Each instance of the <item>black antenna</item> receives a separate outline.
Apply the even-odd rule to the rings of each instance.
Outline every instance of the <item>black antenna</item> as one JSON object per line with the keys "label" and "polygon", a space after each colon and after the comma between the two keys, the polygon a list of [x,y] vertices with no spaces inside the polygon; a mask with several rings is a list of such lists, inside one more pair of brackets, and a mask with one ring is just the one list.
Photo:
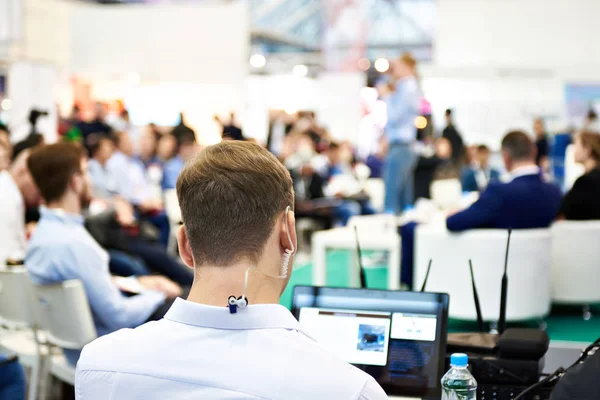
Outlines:
{"label": "black antenna", "polygon": [[502,279],[501,289],[500,310],[498,325],[498,331],[500,335],[505,331],[506,327],[506,314],[507,292],[508,280],[507,273],[507,269],[509,250],[512,229],[508,227],[508,236],[506,250],[505,258],[504,271]]}
{"label": "black antenna", "polygon": [[431,266],[432,264],[432,259],[430,259],[428,265],[425,278],[423,284],[421,288],[421,292],[424,292],[425,290],[429,275]]}
{"label": "black antenna", "polygon": [[362,254],[359,241],[358,232],[356,225],[354,227],[356,243],[358,262],[358,264],[360,272],[360,278],[361,288],[367,288],[366,281],[365,271],[362,262]]}
{"label": "black antenna", "polygon": [[472,283],[472,288],[474,300],[476,311],[478,327],[480,332],[484,332],[484,325],[482,315],[479,298],[474,276],[473,268],[471,259],[469,259],[469,263],[471,279]]}

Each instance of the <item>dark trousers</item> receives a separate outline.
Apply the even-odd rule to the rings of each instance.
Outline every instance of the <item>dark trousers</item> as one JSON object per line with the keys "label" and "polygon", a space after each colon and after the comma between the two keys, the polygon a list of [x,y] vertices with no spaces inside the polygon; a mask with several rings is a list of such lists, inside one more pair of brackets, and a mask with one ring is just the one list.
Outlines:
{"label": "dark trousers", "polygon": [[133,255],[137,256],[143,260],[146,266],[151,272],[161,274],[167,277],[182,286],[191,286],[194,276],[193,270],[178,262],[176,258],[168,254],[161,244],[149,242],[137,239],[131,239],[129,242],[129,250]]}
{"label": "dark trousers", "polygon": [[415,231],[418,224],[414,222],[409,222],[398,229],[401,236],[401,242],[402,246],[401,251],[401,283],[408,285],[409,288],[413,288],[414,260]]}
{"label": "dark trousers", "polygon": [[153,225],[160,231],[160,242],[165,248],[168,246],[170,231],[170,224],[165,212],[161,212],[155,215],[147,214],[141,216],[140,219],[150,222]]}
{"label": "dark trousers", "polygon": [[25,376],[23,368],[19,363],[16,358],[7,358],[0,354],[0,399],[12,400],[25,399]]}

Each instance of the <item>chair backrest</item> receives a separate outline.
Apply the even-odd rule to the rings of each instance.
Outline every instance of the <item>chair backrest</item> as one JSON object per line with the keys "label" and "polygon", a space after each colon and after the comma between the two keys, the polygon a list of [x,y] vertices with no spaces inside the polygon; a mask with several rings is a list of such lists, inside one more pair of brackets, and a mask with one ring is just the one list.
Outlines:
{"label": "chair backrest", "polygon": [[82,284],[79,280],[69,280],[57,284],[33,286],[40,306],[40,310],[43,314],[41,318],[41,326],[48,331],[48,341],[60,347],[70,349],[81,349],[88,343],[95,339],[97,335],[85,291]]}
{"label": "chair backrest", "polygon": [[[429,259],[433,260],[426,291],[450,293],[450,316],[457,319],[472,320],[476,319],[468,260],[472,260],[476,285],[478,289],[483,317],[487,321],[497,321],[499,314],[501,283],[503,273],[507,238],[507,231],[491,229],[473,230],[458,234],[452,234],[440,227],[420,226],[416,230],[415,247],[415,287],[420,287],[424,279]],[[508,275],[507,320],[518,321],[543,317],[549,313],[551,303],[550,292],[551,258],[551,229],[532,229],[530,230],[513,230],[508,261]]]}
{"label": "chair backrest", "polygon": [[379,212],[384,212],[385,185],[383,179],[379,178],[370,178],[361,184],[364,191],[368,194],[372,207]]}
{"label": "chair backrest", "polygon": [[173,223],[178,224],[182,222],[181,212],[178,201],[177,194],[175,189],[169,189],[164,192],[165,206],[166,213],[169,219]]}
{"label": "chair backrest", "polygon": [[0,270],[0,324],[13,329],[30,328],[36,326],[38,319],[33,306],[34,302],[33,286],[24,267],[14,267],[3,270]]}
{"label": "chair backrest", "polygon": [[347,226],[353,228],[355,225],[360,232],[372,232],[376,233],[393,231],[394,233],[397,229],[397,218],[395,215],[383,214],[376,214],[374,215],[354,216],[349,219]]}
{"label": "chair backrest", "polygon": [[450,209],[456,207],[460,204],[462,196],[462,189],[461,182],[457,179],[444,179],[440,180],[436,180],[431,183],[430,190],[431,200],[439,207],[443,209]]}
{"label": "chair backrest", "polygon": [[552,248],[552,300],[561,303],[587,304],[600,302],[600,291],[599,287],[600,279],[600,221],[561,221],[554,224],[552,228],[553,239]]}

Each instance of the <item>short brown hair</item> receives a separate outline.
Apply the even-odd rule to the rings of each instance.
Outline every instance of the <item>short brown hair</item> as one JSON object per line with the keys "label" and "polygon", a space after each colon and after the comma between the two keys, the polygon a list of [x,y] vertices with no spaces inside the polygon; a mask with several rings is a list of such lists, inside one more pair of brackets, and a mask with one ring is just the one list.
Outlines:
{"label": "short brown hair", "polygon": [[416,60],[410,52],[404,52],[399,58],[401,62],[414,69],[416,66],[417,62]]}
{"label": "short brown hair", "polygon": [[593,132],[589,131],[584,131],[576,134],[581,140],[584,147],[590,149],[590,155],[595,161],[600,162],[600,133]]}
{"label": "short brown hair", "polygon": [[39,190],[41,195],[47,203],[59,200],[65,193],[74,174],[81,173],[81,162],[84,156],[83,150],[74,143],[63,142],[54,144],[41,146],[34,149],[31,153],[28,159],[27,164],[35,183]]}
{"label": "short brown hair", "polygon": [[515,161],[522,161],[534,159],[534,143],[528,135],[522,131],[511,131],[503,138],[501,146],[502,150],[508,152],[511,158]]}
{"label": "short brown hair", "polygon": [[224,141],[218,144],[204,148],[199,154],[186,165],[178,178],[176,187],[183,220],[193,253],[196,265],[210,264],[216,266],[225,266],[241,260],[247,260],[254,263],[258,262],[278,216],[288,206],[293,207],[294,199],[293,184],[289,173],[276,157],[257,144],[238,141]]}

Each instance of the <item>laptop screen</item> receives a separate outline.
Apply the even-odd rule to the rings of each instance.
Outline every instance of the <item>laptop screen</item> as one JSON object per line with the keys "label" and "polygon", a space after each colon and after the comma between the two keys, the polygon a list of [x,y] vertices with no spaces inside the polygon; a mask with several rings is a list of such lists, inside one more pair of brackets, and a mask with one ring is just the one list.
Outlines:
{"label": "laptop screen", "polygon": [[424,397],[437,397],[441,394],[440,385],[445,354],[448,305],[448,295],[442,294],[377,290],[296,286],[294,290],[292,312],[310,335],[322,345],[342,359],[371,374],[389,395],[404,395]]}

